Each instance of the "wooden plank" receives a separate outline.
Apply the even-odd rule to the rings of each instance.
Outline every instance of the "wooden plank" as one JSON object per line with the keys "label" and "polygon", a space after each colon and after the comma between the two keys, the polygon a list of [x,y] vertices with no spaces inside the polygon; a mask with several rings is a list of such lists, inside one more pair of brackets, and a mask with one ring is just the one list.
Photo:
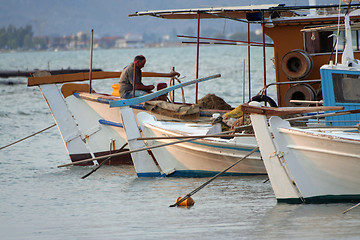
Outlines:
{"label": "wooden plank", "polygon": [[217,75],[213,75],[208,77],[197,79],[192,80],[187,82],[185,82],[165,88],[153,93],[138,97],[129,99],[125,99],[117,101],[110,102],[110,107],[120,107],[134,105],[151,100],[157,97],[167,93],[174,90],[193,84],[205,81],[212,79],[222,77],[220,76],[222,75],[218,74]]}
{"label": "wooden plank", "polygon": [[[89,72],[80,72],[82,73],[68,74],[56,75],[37,77],[32,77],[28,78],[27,85],[28,86],[36,86],[46,84],[63,83],[80,81],[84,81],[89,80]],[[121,72],[108,72],[101,71],[97,72],[93,72],[92,77],[92,79],[116,78],[120,76]]]}
{"label": "wooden plank", "polygon": [[[19,77],[30,77],[36,72],[40,70],[34,70],[28,71],[30,70],[25,71],[17,70],[6,70],[4,71],[0,71],[0,78]],[[73,69],[67,68],[69,69],[48,70],[47,71],[48,73],[49,71],[51,75],[66,74],[76,73],[81,72],[87,72],[90,70],[86,69]],[[98,71],[103,71],[100,69],[94,69],[92,70],[93,72]]]}
{"label": "wooden plank", "polygon": [[243,113],[250,114],[257,114],[271,116],[283,116],[297,114],[314,112],[325,111],[329,111],[342,110],[345,108],[341,106],[337,107],[330,106],[310,107],[294,107],[284,108],[264,107],[260,107],[252,106],[248,104],[243,104],[241,107]]}
{"label": "wooden plank", "polygon": [[[27,86],[36,86],[45,84],[64,83],[71,82],[84,81],[89,80],[89,72],[80,72],[82,73],[66,74],[56,75],[37,77],[29,77],[27,82]],[[115,78],[119,78],[121,74],[121,72],[112,72],[102,71],[92,72],[92,79],[100,79]],[[175,73],[165,73],[147,72],[143,72],[142,75],[144,77],[173,77]]]}

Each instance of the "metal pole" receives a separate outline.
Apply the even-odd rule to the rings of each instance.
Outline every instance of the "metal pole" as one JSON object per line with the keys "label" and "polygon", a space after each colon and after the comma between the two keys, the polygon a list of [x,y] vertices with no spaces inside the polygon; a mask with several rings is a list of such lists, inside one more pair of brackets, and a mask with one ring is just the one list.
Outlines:
{"label": "metal pole", "polygon": [[250,71],[251,67],[250,62],[250,43],[249,45],[250,41],[250,24],[248,21],[248,79],[249,87],[248,85],[249,91],[249,102],[251,99],[251,75]]}
{"label": "metal pole", "polygon": [[[206,40],[217,41],[221,41],[235,43],[241,43],[248,44],[249,42],[247,41],[233,40],[217,38],[200,37],[201,40]],[[198,37],[191,36],[179,35],[177,35],[177,36],[177,37],[188,38],[193,39]],[[250,42],[251,46],[252,45],[262,46],[263,43],[259,42]],[[268,44],[266,45],[270,45],[272,44]]]}
{"label": "metal pole", "polygon": [[[176,102],[175,101],[175,91],[176,90],[172,91],[172,103]],[[170,81],[171,81],[171,84],[169,85],[173,84],[171,85],[175,85],[175,77],[172,77]],[[172,68],[171,72],[175,72],[175,67],[172,67]]]}
{"label": "metal pole", "polygon": [[90,53],[91,51],[90,59],[90,63],[89,78],[89,93],[93,92],[92,91],[92,66],[93,50],[93,29],[91,29],[91,33],[90,46]]}
{"label": "metal pole", "polygon": [[243,95],[242,93],[243,97],[243,105],[245,102],[245,58],[243,61]]}
{"label": "metal pole", "polygon": [[132,87],[133,87],[132,92],[132,97],[135,98],[135,85],[136,71],[136,63],[134,60],[133,64],[134,64],[133,76],[133,80]]}
{"label": "metal pole", "polygon": [[[266,58],[265,43],[265,34],[264,29],[265,31],[264,24],[262,24],[262,34],[263,46],[262,44],[263,52],[263,68],[264,74],[263,72],[264,76],[264,88],[267,84],[266,73]],[[264,91],[265,95],[266,95],[266,90]]]}
{"label": "metal pole", "polygon": [[[198,79],[199,67],[199,56],[200,34],[200,14],[201,13],[197,12],[197,49],[196,66],[196,79]],[[196,88],[195,93],[195,104],[199,103],[198,102],[198,83],[196,83],[195,88]]]}

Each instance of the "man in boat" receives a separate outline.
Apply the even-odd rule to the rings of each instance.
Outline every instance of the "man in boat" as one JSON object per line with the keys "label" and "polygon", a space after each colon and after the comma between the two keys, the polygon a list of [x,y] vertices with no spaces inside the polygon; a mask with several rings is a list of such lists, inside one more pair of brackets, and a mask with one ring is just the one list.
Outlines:
{"label": "man in boat", "polygon": [[146,94],[150,92],[156,87],[153,85],[146,85],[142,84],[142,74],[141,70],[144,66],[146,62],[146,58],[142,55],[137,55],[132,63],[125,67],[121,74],[119,84],[119,95],[123,98],[124,98],[128,99],[133,97],[133,89],[134,77],[135,79],[135,85],[134,83],[135,91],[135,97],[138,97]]}

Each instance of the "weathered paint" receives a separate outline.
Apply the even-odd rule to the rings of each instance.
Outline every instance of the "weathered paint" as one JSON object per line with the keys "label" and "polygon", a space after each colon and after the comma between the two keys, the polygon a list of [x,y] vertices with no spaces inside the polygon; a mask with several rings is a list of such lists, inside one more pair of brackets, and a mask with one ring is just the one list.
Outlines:
{"label": "weathered paint", "polygon": [[[289,52],[296,49],[304,50],[304,38],[301,30],[308,26],[317,25],[337,24],[338,19],[337,17],[327,18],[322,16],[311,19],[307,18],[281,19],[277,20],[273,19],[274,28],[268,28],[264,27],[265,34],[273,40],[274,44],[274,62],[276,82],[288,82],[289,80],[281,70],[282,58]],[[325,64],[329,63],[331,52],[315,54],[310,54],[313,60],[313,69],[309,76],[305,80],[311,80],[320,79],[320,67]],[[277,91],[278,105],[281,107],[285,107],[285,95],[291,84],[286,84],[277,86]],[[360,16],[353,16],[351,19],[356,22],[360,21]],[[360,59],[360,52],[355,52],[355,58]],[[320,84],[316,84],[312,86],[318,91]],[[335,61],[335,54],[333,54],[331,60]],[[341,57],[342,53],[338,55]]]}

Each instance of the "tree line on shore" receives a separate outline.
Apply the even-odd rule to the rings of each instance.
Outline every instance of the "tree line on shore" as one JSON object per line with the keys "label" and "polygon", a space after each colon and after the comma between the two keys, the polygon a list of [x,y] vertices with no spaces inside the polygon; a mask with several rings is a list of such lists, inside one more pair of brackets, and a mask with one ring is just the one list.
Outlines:
{"label": "tree line on shore", "polygon": [[4,27],[0,28],[0,49],[30,49],[34,46],[32,25],[26,25],[25,27],[21,27],[17,28],[13,25],[11,23],[8,27]]}
{"label": "tree line on shore", "polygon": [[[89,36],[85,33],[79,33],[73,36],[56,37],[40,36],[35,36],[31,25],[22,26],[18,28],[11,24],[6,27],[4,26],[0,28],[0,50],[37,50],[60,49],[77,49],[86,48],[90,45]],[[224,39],[229,38],[235,40],[247,40],[247,33],[243,32],[237,32],[233,33],[228,36],[214,32],[210,33],[208,31],[206,35],[212,35],[215,37]],[[104,38],[99,40],[99,48],[110,48],[115,46],[112,44],[108,44],[109,38],[104,37]],[[148,36],[146,33],[141,41],[146,43],[149,41],[161,42],[161,37]],[[251,40],[254,41],[261,39],[259,35],[251,31]],[[176,41],[176,33],[174,33],[169,40]]]}

